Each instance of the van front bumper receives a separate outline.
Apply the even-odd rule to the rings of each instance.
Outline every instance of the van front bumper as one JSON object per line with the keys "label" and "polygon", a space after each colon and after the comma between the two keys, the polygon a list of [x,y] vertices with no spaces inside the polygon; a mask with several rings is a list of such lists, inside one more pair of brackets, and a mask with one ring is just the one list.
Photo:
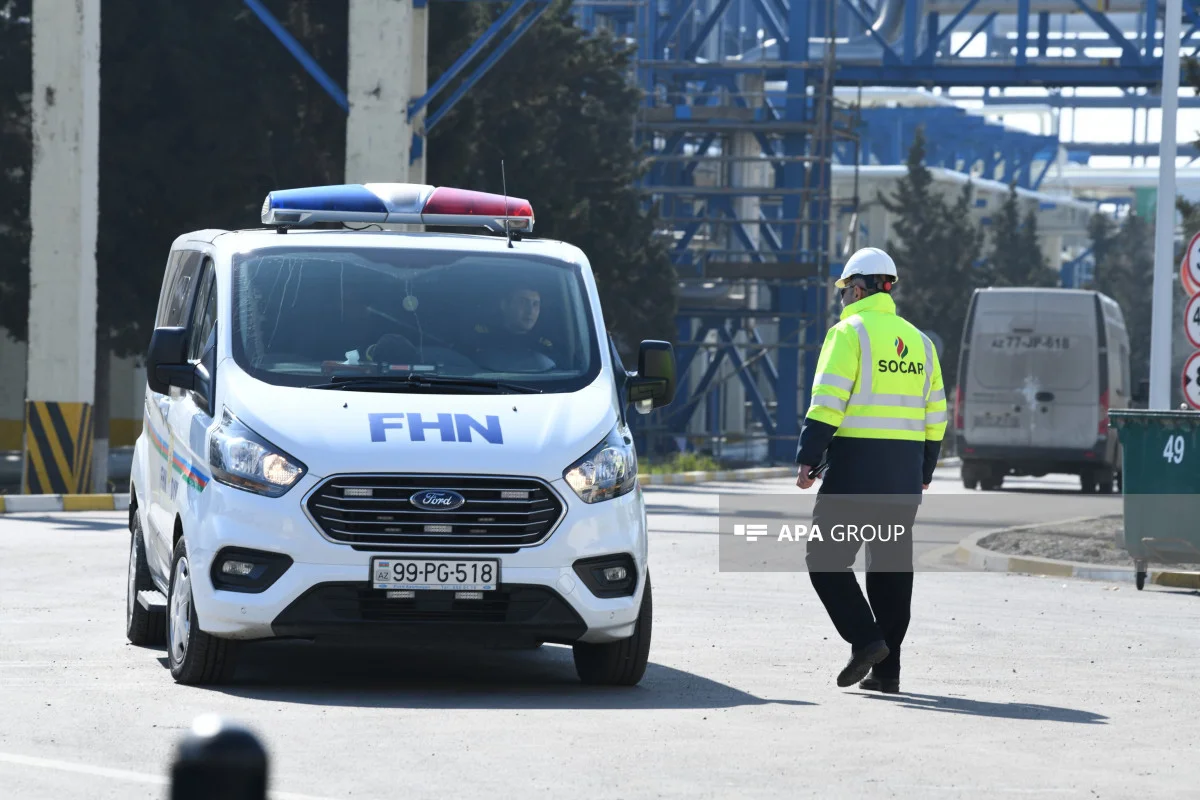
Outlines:
{"label": "van front bumper", "polygon": [[[201,502],[184,518],[184,532],[193,575],[193,602],[201,629],[213,635],[243,640],[285,637],[347,639],[376,642],[417,641],[442,642],[467,640],[501,646],[541,641],[561,643],[614,641],[632,636],[645,585],[647,549],[644,508],[640,488],[614,500],[585,504],[560,480],[551,483],[567,507],[559,525],[545,542],[513,552],[455,553],[450,557],[500,560],[500,586],[481,600],[454,600],[452,592],[420,592],[412,599],[390,599],[370,585],[370,559],[398,554],[360,549],[327,540],[301,508],[301,500],[320,479],[307,476],[282,498],[266,498],[213,482],[203,491]],[[212,570],[218,554],[227,547],[282,554],[292,563],[263,591],[248,592],[214,588]],[[597,597],[572,567],[578,560],[623,553],[632,558],[638,581],[633,594],[622,597]],[[448,557],[447,552],[405,553],[404,557]]]}
{"label": "van front bumper", "polygon": [[578,641],[588,632],[585,621],[557,591],[538,585],[507,584],[477,600],[457,600],[452,592],[416,592],[414,599],[394,600],[360,582],[318,583],[292,602],[271,624],[275,636],[345,641],[356,643],[402,642],[417,644],[472,644],[496,647],[516,647],[546,642],[569,644]]}

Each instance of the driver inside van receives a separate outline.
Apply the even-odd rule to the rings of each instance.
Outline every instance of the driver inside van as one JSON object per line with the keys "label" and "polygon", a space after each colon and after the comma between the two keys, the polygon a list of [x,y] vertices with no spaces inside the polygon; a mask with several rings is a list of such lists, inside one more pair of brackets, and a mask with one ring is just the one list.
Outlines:
{"label": "driver inside van", "polygon": [[495,329],[486,324],[477,324],[474,329],[476,340],[473,357],[481,366],[498,371],[539,372],[556,368],[556,357],[554,345],[549,339],[534,332],[541,313],[541,296],[539,291],[526,285],[517,285],[508,290],[501,298],[499,304],[499,324]]}
{"label": "driver inside van", "polygon": [[403,325],[396,315],[378,307],[378,295],[372,292],[370,286],[358,283],[347,283],[342,290],[341,326],[348,348],[346,354],[347,361],[352,364],[369,362],[410,363],[418,359],[417,350],[408,338],[400,333]]}

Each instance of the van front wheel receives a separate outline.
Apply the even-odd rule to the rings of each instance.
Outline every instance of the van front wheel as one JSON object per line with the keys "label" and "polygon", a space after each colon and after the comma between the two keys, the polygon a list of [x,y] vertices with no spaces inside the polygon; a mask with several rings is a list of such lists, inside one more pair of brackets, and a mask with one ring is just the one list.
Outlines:
{"label": "van front wheel", "polygon": [[191,568],[184,540],[180,539],[173,552],[172,571],[168,595],[167,629],[168,661],[171,674],[178,683],[192,685],[224,683],[232,676],[236,662],[236,642],[215,637],[200,629],[193,601]]}
{"label": "van front wheel", "polygon": [[649,575],[647,575],[643,598],[633,635],[627,639],[604,643],[578,643],[573,646],[574,661],[578,677],[586,685],[634,686],[641,681],[647,665],[652,631],[652,593]]}

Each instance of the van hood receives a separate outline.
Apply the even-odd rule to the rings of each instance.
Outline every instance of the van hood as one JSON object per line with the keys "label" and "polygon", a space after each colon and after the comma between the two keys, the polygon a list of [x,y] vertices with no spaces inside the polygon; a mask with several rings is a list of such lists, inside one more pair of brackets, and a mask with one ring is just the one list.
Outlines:
{"label": "van hood", "polygon": [[603,439],[617,421],[613,383],[606,369],[587,387],[575,393],[494,395],[361,392],[280,387],[260,382],[237,369],[230,369],[225,387],[227,409],[258,434],[303,463],[314,477],[351,473],[405,472],[536,476],[548,481],[560,479],[565,469]]}

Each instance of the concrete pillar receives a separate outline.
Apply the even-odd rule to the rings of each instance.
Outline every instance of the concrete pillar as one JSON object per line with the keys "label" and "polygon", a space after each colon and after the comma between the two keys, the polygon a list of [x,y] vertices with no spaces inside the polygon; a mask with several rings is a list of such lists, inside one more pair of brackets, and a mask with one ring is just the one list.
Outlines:
{"label": "concrete pillar", "polygon": [[[4,330],[0,328],[0,453],[7,451],[15,451],[19,454],[22,448],[24,425],[25,374],[27,358],[27,346],[23,343],[11,338]],[[16,465],[16,478],[14,483],[20,483],[20,461]]]}
{"label": "concrete pillar", "polygon": [[87,493],[90,489],[97,291],[95,262],[98,182],[100,2],[33,0],[33,82],[32,105],[33,151],[31,194],[31,284],[23,472],[24,493]]}
{"label": "concrete pillar", "polygon": [[345,179],[346,183],[387,182],[425,183],[424,141],[419,142],[417,157],[413,157],[414,131],[422,131],[424,114],[418,115],[410,125],[406,116],[409,101],[424,94],[427,82],[427,50],[428,24],[425,0],[349,0],[348,74],[348,92],[349,113],[347,125]]}

